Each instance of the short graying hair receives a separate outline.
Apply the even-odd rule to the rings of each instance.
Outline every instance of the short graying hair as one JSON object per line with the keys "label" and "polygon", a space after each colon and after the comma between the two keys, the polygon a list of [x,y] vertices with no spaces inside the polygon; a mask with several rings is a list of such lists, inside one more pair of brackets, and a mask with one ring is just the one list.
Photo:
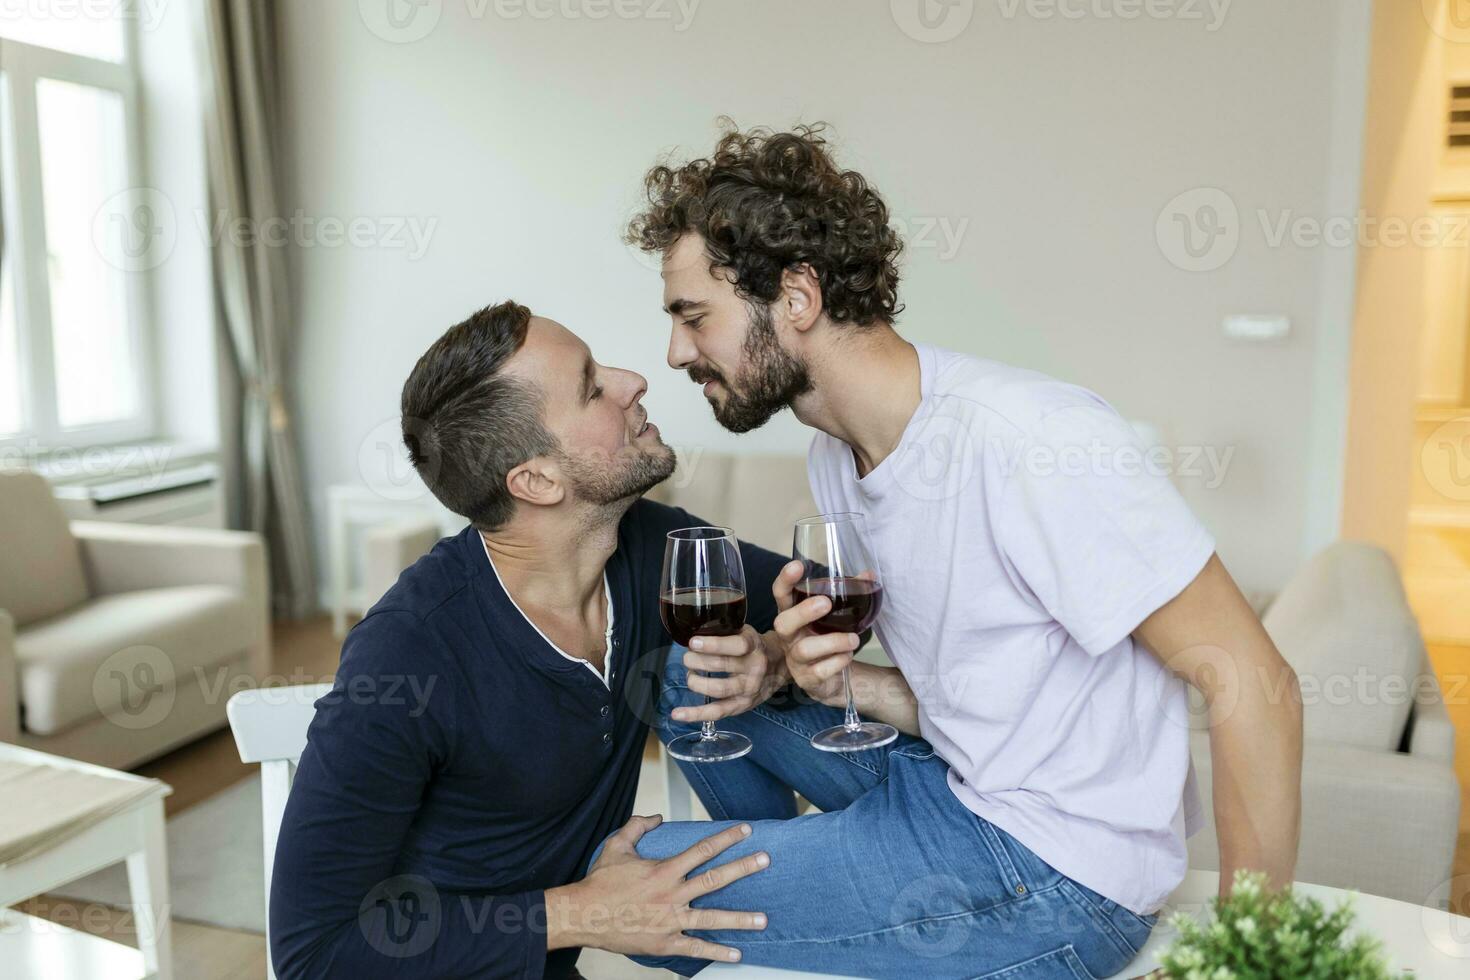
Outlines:
{"label": "short graying hair", "polygon": [[401,397],[402,435],[412,465],[438,500],[451,511],[466,518],[480,530],[491,531],[503,526],[514,514],[515,502],[505,483],[510,470],[530,459],[558,451],[559,443],[543,426],[541,391],[521,380],[498,372],[524,344],[532,312],[524,306],[508,301],[479,310],[444,333],[417,362],[404,386]]}

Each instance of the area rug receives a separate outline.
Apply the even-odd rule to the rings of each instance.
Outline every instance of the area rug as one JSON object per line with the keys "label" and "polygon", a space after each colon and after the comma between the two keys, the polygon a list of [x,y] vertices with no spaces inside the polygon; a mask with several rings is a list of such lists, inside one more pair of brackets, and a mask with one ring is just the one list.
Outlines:
{"label": "area rug", "polygon": [[[259,776],[253,776],[218,793],[168,820],[166,826],[171,903],[175,919],[264,934],[265,910]],[[121,863],[51,891],[51,895],[121,907],[130,905],[126,866]]]}

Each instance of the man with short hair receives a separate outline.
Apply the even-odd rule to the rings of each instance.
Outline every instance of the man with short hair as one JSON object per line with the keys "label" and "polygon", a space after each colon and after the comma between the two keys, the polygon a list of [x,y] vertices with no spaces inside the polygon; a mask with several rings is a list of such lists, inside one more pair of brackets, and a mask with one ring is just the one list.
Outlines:
{"label": "man with short hair", "polygon": [[[736,935],[763,926],[755,910],[690,909],[690,901],[763,868],[759,850],[724,856],[749,827],[704,828],[688,853],[644,860],[632,848],[659,818],[630,816],[668,640],[658,617],[659,581],[666,532],[702,522],[684,512],[638,498],[674,470],[674,457],[640,404],[646,382],[635,373],[599,365],[576,335],[512,302],[480,311],[442,336],[417,363],[402,392],[403,434],[413,466],[441,502],[471,522],[414,564],[348,635],[332,692],[320,700],[282,822],[272,881],[270,935],[273,966],[281,979],[572,977],[581,945],[621,952],[733,959],[733,948],[684,933],[696,928]],[[723,682],[758,691],[771,658],[760,636],[776,615],[770,587],[783,559],[747,545],[742,552],[749,580],[749,627],[721,643],[736,665]],[[589,857],[606,837],[609,843],[588,874]]]}

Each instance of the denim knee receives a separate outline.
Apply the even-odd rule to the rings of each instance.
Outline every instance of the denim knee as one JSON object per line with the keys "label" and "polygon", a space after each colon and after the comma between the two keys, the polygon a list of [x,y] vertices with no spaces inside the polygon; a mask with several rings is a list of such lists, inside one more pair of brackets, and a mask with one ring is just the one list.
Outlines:
{"label": "denim knee", "polygon": [[618,831],[614,831],[612,834],[608,834],[598,845],[591,856],[583,873],[584,878],[588,875],[599,859],[607,843]]}
{"label": "denim knee", "polygon": [[671,689],[688,690],[688,669],[684,663],[684,658],[687,648],[676,644],[671,646],[663,671],[661,688],[665,693]]}

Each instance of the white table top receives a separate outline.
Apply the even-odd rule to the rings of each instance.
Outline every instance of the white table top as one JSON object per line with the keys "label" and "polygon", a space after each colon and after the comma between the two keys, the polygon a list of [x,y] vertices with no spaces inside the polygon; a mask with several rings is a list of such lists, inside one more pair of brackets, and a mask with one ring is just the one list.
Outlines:
{"label": "white table top", "polygon": [[51,766],[78,771],[140,784],[156,784],[168,792],[172,789],[159,781],[131,773],[44,752],[24,747],[16,744],[0,742],[0,758],[12,761]]}
{"label": "white table top", "polygon": [[[1354,894],[1357,927],[1382,941],[1388,961],[1394,970],[1412,970],[1416,980],[1465,980],[1470,977],[1470,918],[1377,896]],[[1160,955],[1174,942],[1176,932],[1165,923],[1172,911],[1182,911],[1198,917],[1208,911],[1208,901],[1218,893],[1219,876],[1216,872],[1190,871],[1182,885],[1172,895],[1168,907],[1139,957],[1116,977],[1127,978],[1143,976],[1157,968]],[[699,974],[726,980],[793,980],[798,977],[833,977],[743,965],[713,964]],[[1350,892],[1319,885],[1296,883],[1295,891],[1319,899],[1330,909],[1348,899]]]}
{"label": "white table top", "polygon": [[0,795],[11,794],[14,802],[0,813],[0,872],[18,867],[120,814],[135,811],[171,793],[171,787],[159,781],[6,743],[0,743]]}

